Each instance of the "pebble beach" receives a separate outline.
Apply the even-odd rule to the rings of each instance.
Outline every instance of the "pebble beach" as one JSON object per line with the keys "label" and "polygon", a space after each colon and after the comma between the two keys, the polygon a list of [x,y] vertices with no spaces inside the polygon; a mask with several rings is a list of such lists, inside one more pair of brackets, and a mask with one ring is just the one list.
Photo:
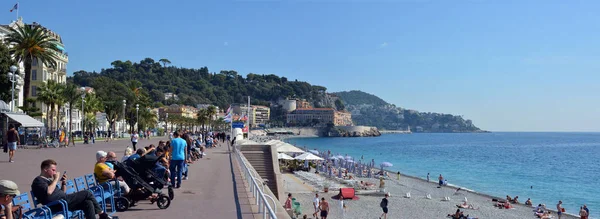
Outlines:
{"label": "pebble beach", "polygon": [[[510,209],[501,209],[494,206],[495,202],[491,199],[503,199],[503,197],[494,197],[477,192],[464,189],[457,191],[458,186],[451,185],[439,187],[437,183],[437,175],[431,175],[431,182],[418,178],[401,174],[399,181],[396,173],[388,172],[389,177],[385,178],[385,192],[390,194],[388,218],[421,218],[425,219],[434,218],[451,218],[446,215],[455,213],[458,208],[465,200],[476,209],[460,209],[471,218],[507,219],[514,218],[539,218],[533,213],[534,208],[523,204],[510,204],[514,207]],[[288,184],[302,184],[303,189],[296,189],[300,186],[286,186],[285,193],[291,193],[300,204],[302,213],[298,218],[306,214],[308,218],[316,218],[311,215],[314,211],[312,203],[316,192],[321,197],[325,197],[330,204],[329,219],[356,218],[364,219],[371,218],[379,218],[383,210],[378,206],[385,194],[379,191],[379,178],[363,178],[355,177],[356,182],[364,181],[376,185],[371,188],[356,188],[356,184],[346,183],[342,180],[329,178],[323,175],[315,174],[313,170],[308,172],[285,173],[284,181]],[[346,209],[342,209],[339,200],[331,198],[339,194],[339,187],[355,188],[358,200],[345,199]],[[555,209],[557,203],[539,203],[532,199],[534,206],[545,204],[547,209],[551,211],[551,218],[558,218]],[[562,219],[580,218],[577,216],[563,213]],[[330,184],[329,192],[325,193],[323,187],[324,182]],[[520,197],[520,203],[526,202],[527,197]],[[260,141],[265,141],[264,135]],[[340,154],[344,151],[335,151]],[[410,198],[406,197],[410,192]],[[445,200],[447,196],[450,200]]]}

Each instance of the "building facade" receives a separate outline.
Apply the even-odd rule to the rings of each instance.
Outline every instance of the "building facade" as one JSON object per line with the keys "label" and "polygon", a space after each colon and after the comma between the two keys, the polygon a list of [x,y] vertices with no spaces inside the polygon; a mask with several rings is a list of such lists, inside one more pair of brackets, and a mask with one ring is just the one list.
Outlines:
{"label": "building facade", "polygon": [[[265,125],[270,119],[270,109],[268,106],[252,105],[251,105],[248,117],[250,127],[257,127],[260,125]],[[241,118],[241,115],[245,115],[248,114],[248,109],[247,105],[240,105],[236,106],[232,105],[234,115],[232,116],[233,120],[235,120]]]}
{"label": "building facade", "polygon": [[308,125],[317,126],[323,126],[331,123],[337,126],[345,126],[352,125],[351,114],[348,112],[339,112],[332,108],[301,108],[297,109],[290,113],[288,113],[286,117],[288,125],[297,126],[304,126]]}
{"label": "building facade", "polygon": [[173,104],[167,107],[158,108],[159,118],[165,118],[167,113],[168,113],[169,117],[175,116],[179,116],[189,118],[197,118],[197,115],[198,111],[196,108],[189,106]]}

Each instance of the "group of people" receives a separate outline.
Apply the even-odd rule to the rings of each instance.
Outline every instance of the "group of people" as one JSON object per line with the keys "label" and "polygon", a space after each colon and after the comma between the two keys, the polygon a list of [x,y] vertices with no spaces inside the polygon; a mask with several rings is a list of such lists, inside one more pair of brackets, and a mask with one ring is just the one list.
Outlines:
{"label": "group of people", "polygon": [[[67,171],[61,173],[58,169],[58,164],[55,160],[49,159],[43,161],[40,166],[40,174],[33,181],[31,185],[31,194],[40,204],[45,205],[54,201],[61,200],[65,200],[70,211],[82,210],[86,218],[95,218],[97,214],[100,219],[109,219],[111,218],[102,208],[90,190],[82,190],[74,193],[66,194]],[[188,174],[187,165],[193,163],[192,158],[189,152],[194,147],[199,147],[198,142],[192,139],[191,133],[186,131],[174,132],[171,141],[164,142],[160,141],[158,147],[152,145],[142,148],[136,149],[134,155],[132,149],[128,146],[121,161],[134,160],[146,156],[158,156],[165,155],[157,164],[155,171],[159,176],[168,177],[173,188],[180,188],[182,183],[182,179],[187,179]],[[94,174],[98,183],[103,183],[107,182],[115,186],[118,184],[124,194],[131,192],[129,185],[121,179],[117,178],[113,162],[118,161],[116,153],[112,151],[107,152],[103,151],[96,151],[96,162],[94,168]],[[11,211],[13,198],[20,194],[16,184],[14,182],[6,180],[0,180],[0,204],[6,210],[0,213],[0,218],[5,219],[13,219]],[[54,212],[61,211],[60,206],[54,206],[50,208]],[[9,138],[10,142],[18,142],[18,137],[15,130],[16,139]],[[14,127],[11,126],[10,132],[14,131]],[[15,145],[10,143],[9,148]]]}
{"label": "group of people", "polygon": [[[323,197],[320,198],[317,192],[313,201],[313,206],[314,210],[312,216],[317,219],[321,218],[322,219],[326,219],[329,215],[330,209],[329,202]],[[386,193],[380,203],[380,207],[383,212],[379,218],[387,219],[389,200],[388,202],[389,194]],[[294,211],[292,205],[293,199],[291,193],[290,193],[284,204],[284,208],[293,219]],[[344,218],[347,210],[347,206],[345,202],[344,203],[345,198],[342,194],[338,198],[340,207]],[[303,217],[304,219],[308,218],[308,215],[304,214]]]}

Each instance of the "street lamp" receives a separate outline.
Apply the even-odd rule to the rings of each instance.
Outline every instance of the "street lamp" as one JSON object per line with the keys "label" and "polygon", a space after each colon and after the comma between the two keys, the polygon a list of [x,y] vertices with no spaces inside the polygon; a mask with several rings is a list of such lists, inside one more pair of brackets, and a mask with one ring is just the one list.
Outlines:
{"label": "street lamp", "polygon": [[81,96],[82,100],[81,107],[81,122],[82,138],[84,135],[84,130],[85,124],[84,122],[85,118],[84,111],[85,95],[86,97],[85,87],[81,87],[80,89],[82,93]]}
{"label": "street lamp", "polygon": [[136,104],[136,132],[139,132],[139,104]]}
{"label": "street lamp", "polygon": [[122,136],[124,136],[125,129],[126,119],[125,121],[126,105],[126,100],[121,101],[123,102],[123,119]]}
{"label": "street lamp", "polygon": [[6,73],[8,74],[9,81],[12,82],[12,97],[11,112],[14,112],[14,105],[15,105],[14,101],[15,83],[16,82],[18,82],[21,78],[16,72],[18,68],[14,65],[9,68],[10,72]]}
{"label": "street lamp", "polygon": [[168,135],[168,115],[170,114],[166,113],[165,122],[165,131]]}

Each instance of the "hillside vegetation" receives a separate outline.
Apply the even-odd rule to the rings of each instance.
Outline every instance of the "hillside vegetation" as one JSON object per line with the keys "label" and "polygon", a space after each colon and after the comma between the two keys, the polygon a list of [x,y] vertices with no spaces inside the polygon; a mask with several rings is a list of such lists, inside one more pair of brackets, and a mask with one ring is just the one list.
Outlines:
{"label": "hillside vegetation", "polygon": [[404,109],[388,103],[377,96],[360,91],[350,91],[332,93],[339,97],[345,105],[346,109],[352,113],[353,120],[356,125],[376,126],[381,129],[392,130],[406,130],[409,126],[412,132],[482,132],[479,128],[475,126],[471,120],[466,120],[460,116],[440,113],[422,112]]}

